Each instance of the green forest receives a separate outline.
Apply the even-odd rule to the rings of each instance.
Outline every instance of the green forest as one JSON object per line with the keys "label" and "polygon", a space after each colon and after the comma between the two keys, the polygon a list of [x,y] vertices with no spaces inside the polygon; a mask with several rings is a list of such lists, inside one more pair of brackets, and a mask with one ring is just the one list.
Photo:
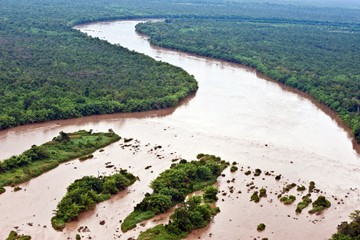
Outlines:
{"label": "green forest", "polygon": [[127,14],[111,12],[107,13],[106,8],[101,11],[94,10],[95,1],[86,6],[86,1],[78,4],[72,1],[1,1],[0,6],[1,11],[0,20],[0,129],[31,123],[42,122],[51,120],[72,118],[90,115],[125,112],[134,112],[175,106],[179,101],[198,89],[194,78],[181,69],[162,62],[158,62],[148,57],[94,38],[87,37],[78,31],[72,29],[73,24],[80,22],[84,19],[91,20],[91,16],[101,19],[107,19],[111,16],[121,18],[129,18]]}
{"label": "green forest", "polygon": [[[356,56],[359,48],[356,44],[360,19],[360,10],[355,8],[347,8],[296,6],[271,2],[260,3],[244,1],[190,0],[168,0],[147,1],[133,0],[103,0],[99,1],[41,0],[1,0],[0,5],[1,10],[0,21],[0,129],[31,123],[109,113],[142,111],[173,106],[183,98],[197,90],[197,84],[194,78],[180,69],[97,39],[90,38],[71,28],[77,24],[100,20],[143,18],[149,17],[179,19],[168,23],[137,28],[153,36],[152,42],[164,46],[247,64],[282,82],[309,93],[321,102],[326,104],[339,114],[344,122],[353,129],[358,140],[360,132],[358,113],[358,89],[356,83],[360,77],[357,72],[358,60]],[[319,38],[313,38],[316,32],[320,33]]]}
{"label": "green forest", "polygon": [[201,20],[197,19],[171,19],[164,22],[150,23],[145,23],[137,25],[137,31],[151,36],[151,43],[161,46],[193,53],[209,57],[217,58],[254,67],[260,72],[280,82],[309,94],[321,103],[329,107],[339,115],[343,122],[352,129],[358,142],[360,139],[360,67],[360,44],[360,26],[356,24],[341,25],[326,23],[322,24],[313,22],[279,22],[272,20],[261,21],[212,19]]}

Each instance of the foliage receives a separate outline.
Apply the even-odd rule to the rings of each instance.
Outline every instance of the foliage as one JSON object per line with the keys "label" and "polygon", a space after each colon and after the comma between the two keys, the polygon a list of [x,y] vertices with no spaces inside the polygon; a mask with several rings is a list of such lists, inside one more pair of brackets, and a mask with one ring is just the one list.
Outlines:
{"label": "foliage", "polygon": [[331,240],[360,240],[360,211],[356,210],[354,213],[350,214],[350,219],[352,220],[350,223],[346,222],[342,222],[337,228],[337,233],[332,236]]}
{"label": "foliage", "polygon": [[293,203],[296,199],[296,197],[292,195],[288,196],[284,196],[280,198],[280,201],[284,203],[285,205],[289,205]]}
{"label": "foliage", "polygon": [[8,240],[31,240],[31,237],[27,235],[20,235],[14,231],[12,231],[8,234],[10,235],[5,239]]}
{"label": "foliage", "polygon": [[238,167],[236,166],[231,166],[230,171],[233,172],[237,171],[238,169]]}
{"label": "foliage", "polygon": [[74,24],[97,19],[101,20],[119,18],[132,18],[137,14],[110,7],[115,1],[97,1],[41,0],[19,1],[5,0],[1,2],[0,33],[0,130],[20,125],[59,119],[65,119],[91,115],[126,112],[136,112],[175,106],[182,99],[197,89],[197,84],[194,78],[181,69],[166,63],[157,61],[146,56],[109,43],[96,38],[91,38],[71,28]]}
{"label": "foliage", "polygon": [[254,176],[261,176],[259,175],[263,172],[259,169],[255,169]]}
{"label": "foliage", "polygon": [[228,164],[221,160],[221,158],[210,155],[204,155],[197,161],[193,161],[189,162],[185,161],[181,161],[177,164],[173,164],[171,168],[163,172],[151,183],[151,187],[153,190],[153,194],[146,194],[144,199],[135,206],[134,210],[130,215],[126,217],[121,226],[122,231],[127,231],[135,227],[137,223],[150,218],[158,214],[166,211],[180,202],[184,201],[187,194],[203,189],[207,186],[212,185]]}
{"label": "foliage", "polygon": [[297,207],[295,211],[297,212],[295,213],[301,213],[303,209],[305,209],[312,201],[309,195],[304,196],[302,197],[302,201],[298,203]]}
{"label": "foliage", "polygon": [[170,217],[170,222],[166,225],[158,225],[153,228],[151,228],[140,234],[138,240],[178,240],[186,237],[192,230],[202,228],[208,225],[212,217],[216,215],[220,210],[217,208],[212,208],[209,203],[204,203],[201,196],[193,196],[188,199],[183,205],[176,209]]}
{"label": "foliage", "polygon": [[324,209],[332,207],[331,206],[331,204],[329,200],[328,200],[323,196],[319,196],[312,204],[313,208],[307,212],[311,213],[309,214],[318,213],[319,213],[323,211]]}
{"label": "foliage", "polygon": [[309,184],[309,193],[313,192],[315,188],[315,182],[313,181],[312,180]]}
{"label": "foliage", "polygon": [[164,22],[150,23],[145,23],[137,25],[137,31],[150,36],[151,43],[156,45],[243,64],[255,68],[260,72],[282,83],[313,96],[317,101],[326,105],[336,112],[343,122],[352,129],[356,139],[360,142],[360,68],[360,46],[353,43],[360,41],[360,26],[356,24],[351,24],[309,21],[293,21],[273,19],[239,19],[230,17],[226,19],[221,18],[205,19],[170,19]]}
{"label": "foliage", "polygon": [[2,194],[6,192],[6,189],[2,187],[0,187],[0,194]]}
{"label": "foliage", "polygon": [[58,205],[55,215],[51,220],[53,228],[57,230],[61,230],[65,227],[65,223],[69,222],[77,218],[80,213],[88,210],[95,206],[98,203],[106,200],[110,198],[110,195],[115,194],[126,189],[126,187],[132,184],[136,181],[136,177],[125,170],[120,170],[120,172],[110,176],[100,177],[86,176],[77,180],[68,187],[66,195],[63,198]]}
{"label": "foliage", "polygon": [[218,200],[217,196],[216,196],[218,192],[218,190],[216,187],[212,186],[209,186],[205,188],[204,187],[204,191],[203,196],[204,202],[214,202]]}
{"label": "foliage", "polygon": [[297,191],[305,191],[306,189],[307,188],[303,185],[299,186],[297,186]]}
{"label": "foliage", "polygon": [[264,231],[266,227],[267,226],[263,223],[262,223],[257,226],[257,231]]}
{"label": "foliage", "polygon": [[[14,156],[0,162],[0,187],[25,182],[50,170],[57,167],[59,164],[93,152],[98,149],[108,145],[121,139],[118,135],[112,132],[104,133],[93,133],[82,130],[74,133],[62,133],[51,141],[39,146],[34,145],[28,150],[27,150],[18,156]],[[65,141],[64,139],[65,134],[69,138]]]}
{"label": "foliage", "polygon": [[260,201],[260,197],[259,196],[258,191],[256,191],[251,195],[250,200],[251,201],[255,201],[253,202],[258,203]]}

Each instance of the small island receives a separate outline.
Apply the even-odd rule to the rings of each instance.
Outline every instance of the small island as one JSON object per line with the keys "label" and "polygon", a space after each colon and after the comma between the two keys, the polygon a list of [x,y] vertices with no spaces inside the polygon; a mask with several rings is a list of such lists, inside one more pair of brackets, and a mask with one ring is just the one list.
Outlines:
{"label": "small island", "polygon": [[17,156],[13,156],[0,162],[0,193],[4,192],[4,186],[13,185],[25,182],[46,172],[57,167],[61,163],[69,161],[73,159],[91,154],[95,151],[121,139],[119,136],[110,129],[109,132],[103,133],[93,133],[90,129],[90,131],[81,130],[73,133],[60,132],[59,136],[53,138],[53,140],[38,146],[34,145],[29,149]]}
{"label": "small island", "polygon": [[136,224],[140,222],[151,218],[158,214],[165,212],[177,204],[183,202],[188,194],[201,190],[215,183],[218,177],[229,164],[218,157],[211,155],[198,154],[198,161],[187,162],[186,160],[182,160],[177,164],[173,164],[171,168],[163,172],[151,184],[151,188],[154,190],[152,194],[147,193],[142,201],[135,206],[134,210],[130,215],[126,217],[121,226],[121,230],[124,232],[136,227]]}
{"label": "small island", "polygon": [[163,239],[172,240],[179,240],[186,237],[192,230],[203,228],[209,224],[212,217],[216,215],[220,210],[216,207],[212,207],[212,203],[216,202],[216,197],[217,189],[211,186],[205,189],[203,196],[192,196],[187,199],[180,207],[178,207],[170,217],[170,222],[166,225],[160,224],[143,232],[139,235],[138,240],[165,240]]}
{"label": "small island", "polygon": [[67,193],[58,205],[55,215],[51,220],[53,228],[57,230],[62,230],[65,226],[65,224],[73,220],[77,219],[80,213],[84,212],[94,207],[98,203],[109,199],[111,195],[115,194],[126,189],[126,187],[132,184],[136,181],[136,177],[125,170],[119,170],[121,171],[110,176],[101,177],[86,176],[77,180],[67,188]]}

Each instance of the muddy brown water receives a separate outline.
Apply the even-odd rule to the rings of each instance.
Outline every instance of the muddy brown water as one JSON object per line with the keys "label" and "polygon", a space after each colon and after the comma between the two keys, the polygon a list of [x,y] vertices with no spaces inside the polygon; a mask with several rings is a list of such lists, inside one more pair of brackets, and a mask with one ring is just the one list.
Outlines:
{"label": "muddy brown water", "polygon": [[[245,170],[232,173],[225,171],[226,176],[219,179],[220,192],[217,205],[222,210],[207,228],[193,232],[187,239],[250,239],[267,237],[271,239],[328,239],[341,221],[348,220],[347,215],[359,206],[359,192],[356,188],[360,180],[360,158],[354,149],[348,133],[331,118],[309,100],[284,88],[273,82],[262,79],[253,71],[241,66],[150,46],[146,38],[135,33],[134,28],[139,21],[118,21],[106,23],[94,23],[76,27],[81,31],[90,35],[150,56],[157,60],[166,62],[183,68],[197,79],[200,87],[196,95],[187,99],[177,108],[141,113],[106,115],[23,126],[0,132],[0,159],[20,153],[34,144],[40,144],[51,139],[61,131],[74,131],[80,129],[93,129],[97,131],[106,131],[111,128],[122,136],[139,140],[140,150],[121,147],[122,140],[107,147],[104,152],[96,152],[93,159],[81,162],[76,159],[20,186],[24,189],[15,193],[9,186],[5,194],[0,195],[0,239],[5,239],[8,232],[16,227],[19,232],[32,235],[34,239],[73,239],[81,226],[81,235],[95,239],[125,239],[138,236],[139,232],[155,224],[151,220],[124,234],[119,229],[120,223],[149,189],[149,184],[158,174],[170,166],[174,158],[194,159],[197,153],[203,152],[218,155],[231,162],[237,161]],[[58,202],[66,192],[66,187],[77,178],[87,175],[107,174],[115,171],[104,166],[108,161],[117,168],[125,168],[141,178],[125,192],[114,196],[108,201],[98,204],[95,209],[81,215],[78,221],[68,224],[62,233],[52,230],[50,220]],[[285,206],[279,202],[276,196],[285,184],[293,182],[307,185],[312,179],[332,202],[332,207],[322,215],[295,214],[295,205]],[[245,185],[253,181],[258,188],[267,187],[268,197],[256,204],[249,201],[251,193]],[[259,168],[285,176],[280,182],[275,181],[273,176],[244,176],[248,166],[252,169]],[[258,233],[255,227],[260,223],[266,223],[266,231]],[[162,149],[150,151],[156,145],[162,145]],[[291,190],[298,200],[302,195]],[[235,190],[233,194],[228,191],[231,185]],[[98,223],[105,219],[104,226]],[[235,182],[226,183],[234,178]],[[166,219],[166,214],[160,219]],[[334,200],[333,195],[339,200]]]}

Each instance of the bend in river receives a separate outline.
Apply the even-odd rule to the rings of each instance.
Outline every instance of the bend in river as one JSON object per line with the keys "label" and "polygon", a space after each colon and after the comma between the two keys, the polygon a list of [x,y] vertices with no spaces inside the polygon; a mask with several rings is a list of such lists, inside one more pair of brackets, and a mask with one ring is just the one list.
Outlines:
{"label": "bend in river", "polygon": [[[218,155],[229,162],[236,161],[242,165],[282,174],[287,182],[306,183],[313,181],[329,195],[335,194],[346,200],[340,206],[333,202],[333,208],[319,216],[295,215],[293,207],[285,207],[277,201],[276,196],[270,196],[261,205],[250,202],[247,194],[228,195],[218,202],[221,211],[207,229],[195,231],[191,238],[207,238],[211,232],[213,239],[249,239],[259,236],[274,239],[325,239],[333,233],[340,222],[346,220],[349,213],[357,208],[359,191],[355,188],[360,180],[360,163],[358,154],[354,151],[350,137],[337,123],[307,99],[284,89],[276,83],[259,78],[255,72],[241,66],[150,46],[146,38],[135,33],[135,25],[140,21],[118,21],[105,23],[95,23],[75,27],[81,31],[90,35],[150,56],[154,58],[180,67],[196,77],[199,83],[197,95],[177,108],[151,112],[88,117],[79,119],[59,121],[20,127],[0,132],[1,159],[20,153],[34,144],[38,145],[51,139],[61,131],[72,131],[80,129],[93,129],[97,131],[106,131],[110,128],[123,137],[130,137],[140,140],[140,151],[125,150],[117,143],[105,148],[105,152],[96,152],[94,159],[83,162],[73,161],[20,186],[27,191],[11,192],[9,188],[6,193],[0,196],[0,239],[4,238],[7,233],[16,226],[24,233],[32,235],[36,239],[56,239],[73,238],[80,226],[88,226],[90,232],[80,233],[93,239],[107,239],[136,237],[139,232],[154,224],[150,222],[124,234],[119,231],[120,223],[149,189],[149,184],[158,174],[170,166],[172,159],[180,157],[191,160],[200,152]],[[57,203],[64,194],[67,186],[75,179],[86,175],[112,172],[104,166],[107,161],[138,176],[142,179],[130,187],[128,193],[121,194],[99,205],[92,211],[81,216],[78,222],[71,224],[61,233],[51,229],[50,219]],[[240,170],[231,176],[229,170],[219,184],[220,190],[227,190],[227,179],[236,178],[235,188],[245,194],[247,180]],[[258,186],[266,185],[275,192],[279,187],[272,178],[255,180]],[[266,223],[268,230],[258,234],[255,227],[262,222]],[[164,147],[155,154],[149,149],[157,144]],[[104,227],[99,225],[100,220],[106,220]],[[145,170],[151,164],[151,170]]]}

